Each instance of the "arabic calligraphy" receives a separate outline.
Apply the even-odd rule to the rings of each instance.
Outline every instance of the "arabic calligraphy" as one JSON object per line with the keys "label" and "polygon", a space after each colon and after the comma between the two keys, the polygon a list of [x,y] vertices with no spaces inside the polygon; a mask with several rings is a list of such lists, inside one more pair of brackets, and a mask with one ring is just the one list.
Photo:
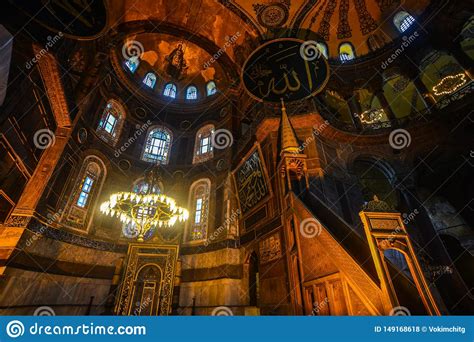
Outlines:
{"label": "arabic calligraphy", "polygon": [[261,101],[280,102],[281,97],[285,97],[287,101],[300,100],[316,94],[323,89],[329,76],[329,70],[327,62],[322,54],[313,60],[309,60],[302,57],[299,52],[301,46],[304,42],[300,40],[287,38],[273,41],[267,43],[258,48],[248,59],[243,67],[242,78],[245,87],[251,95]]}
{"label": "arabic calligraphy", "polygon": [[258,150],[255,150],[243,164],[237,170],[235,175],[241,209],[243,213],[245,213],[254,207],[262,199],[269,194],[269,190],[266,181],[264,170],[260,158]]}

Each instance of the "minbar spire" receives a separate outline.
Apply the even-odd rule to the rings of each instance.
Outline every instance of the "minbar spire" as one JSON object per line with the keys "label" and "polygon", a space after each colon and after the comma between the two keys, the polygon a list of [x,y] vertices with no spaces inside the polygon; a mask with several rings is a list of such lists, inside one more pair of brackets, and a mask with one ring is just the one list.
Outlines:
{"label": "minbar spire", "polygon": [[281,145],[281,153],[287,152],[294,153],[299,153],[300,146],[296,137],[296,135],[286,112],[286,108],[283,99],[281,99],[282,111],[282,115],[280,123]]}

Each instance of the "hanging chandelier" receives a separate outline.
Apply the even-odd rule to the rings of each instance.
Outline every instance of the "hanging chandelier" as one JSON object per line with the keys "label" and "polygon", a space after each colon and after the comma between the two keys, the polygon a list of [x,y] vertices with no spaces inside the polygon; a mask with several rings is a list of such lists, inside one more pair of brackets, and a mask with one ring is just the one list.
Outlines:
{"label": "hanging chandelier", "polygon": [[163,194],[157,194],[152,192],[158,187],[157,181],[160,177],[156,168],[147,174],[147,182],[148,184],[146,193],[142,194],[133,192],[118,192],[111,195],[108,201],[102,203],[100,207],[101,212],[112,217],[119,218],[122,223],[132,225],[133,229],[137,232],[137,238],[138,242],[144,242],[144,237],[151,229],[174,226],[177,221],[182,222],[188,219],[190,213],[185,209],[176,205],[176,201],[172,198]]}
{"label": "hanging chandelier", "polygon": [[446,76],[436,85],[432,88],[436,96],[448,95],[454,93],[460,88],[467,83],[466,74],[464,73],[458,73],[460,74]]}

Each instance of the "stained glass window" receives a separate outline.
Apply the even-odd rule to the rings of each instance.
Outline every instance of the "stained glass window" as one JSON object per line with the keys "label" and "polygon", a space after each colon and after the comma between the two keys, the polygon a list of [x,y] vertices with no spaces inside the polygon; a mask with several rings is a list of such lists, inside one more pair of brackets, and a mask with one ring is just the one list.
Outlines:
{"label": "stained glass window", "polygon": [[143,81],[144,84],[148,87],[152,89],[154,88],[157,78],[155,74],[151,72],[147,73]]}
{"label": "stained glass window", "polygon": [[94,185],[99,176],[100,172],[100,168],[98,164],[94,162],[88,162],[88,163],[85,169],[85,174],[80,185],[80,191],[76,201],[76,205],[82,208],[86,208],[89,202],[89,199]]}
{"label": "stained glass window", "polygon": [[207,237],[209,210],[210,184],[210,179],[201,179],[192,184],[190,191],[190,203],[189,205],[192,211],[191,219],[188,224],[188,241],[194,241],[205,240]]}
{"label": "stained glass window", "polygon": [[92,218],[94,211],[94,206],[97,201],[97,194],[99,193],[105,177],[106,171],[105,166],[101,160],[95,156],[88,156],[84,160],[76,179],[75,183],[65,209],[66,214],[62,219],[64,223],[68,226],[76,229],[87,230]]}
{"label": "stained glass window", "polygon": [[411,15],[405,11],[401,11],[396,14],[393,19],[394,24],[401,33],[402,33],[409,29],[415,22],[415,18]]}
{"label": "stained glass window", "polygon": [[342,43],[339,48],[339,54],[341,62],[343,62],[343,63],[354,59],[355,57],[355,55],[353,47],[350,43]]}
{"label": "stained glass window", "polygon": [[197,99],[197,88],[194,86],[189,86],[186,91],[186,99],[190,100],[194,100]]}
{"label": "stained glass window", "polygon": [[137,56],[133,56],[125,62],[125,64],[131,73],[134,73],[138,67],[140,63],[140,61],[138,57]]}
{"label": "stained glass window", "polygon": [[77,201],[77,205],[83,208],[86,206],[89,195],[94,181],[91,177],[87,176],[86,176],[83,183],[79,197]]}
{"label": "stained glass window", "polygon": [[209,96],[213,95],[217,93],[217,89],[216,85],[214,81],[209,81],[206,86],[207,96]]}
{"label": "stained glass window", "polygon": [[147,137],[142,159],[149,162],[161,163],[162,164],[167,164],[169,155],[169,151],[171,142],[171,132],[165,128],[160,127],[150,130]]}
{"label": "stained glass window", "polygon": [[118,101],[114,100],[109,100],[106,105],[101,117],[99,124],[96,130],[100,137],[107,142],[113,145],[115,144],[118,138],[121,129],[123,125],[124,117],[124,110]]}
{"label": "stained glass window", "polygon": [[176,98],[177,89],[176,85],[172,83],[168,83],[167,85],[166,83],[163,93],[164,96],[172,98]]}
{"label": "stained glass window", "polygon": [[209,124],[199,129],[196,135],[194,152],[193,163],[197,163],[205,161],[213,158],[213,153],[212,138],[215,129],[213,124]]}

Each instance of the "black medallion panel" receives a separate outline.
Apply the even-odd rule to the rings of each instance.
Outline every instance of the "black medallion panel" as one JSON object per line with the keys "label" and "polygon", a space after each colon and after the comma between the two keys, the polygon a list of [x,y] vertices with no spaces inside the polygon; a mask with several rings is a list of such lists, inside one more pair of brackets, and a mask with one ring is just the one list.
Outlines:
{"label": "black medallion panel", "polygon": [[272,40],[264,44],[252,53],[244,65],[241,76],[245,88],[252,97],[260,101],[273,102],[279,102],[283,98],[286,102],[300,100],[315,95],[323,89],[329,77],[329,68],[326,60],[315,41],[306,41],[290,38]]}

